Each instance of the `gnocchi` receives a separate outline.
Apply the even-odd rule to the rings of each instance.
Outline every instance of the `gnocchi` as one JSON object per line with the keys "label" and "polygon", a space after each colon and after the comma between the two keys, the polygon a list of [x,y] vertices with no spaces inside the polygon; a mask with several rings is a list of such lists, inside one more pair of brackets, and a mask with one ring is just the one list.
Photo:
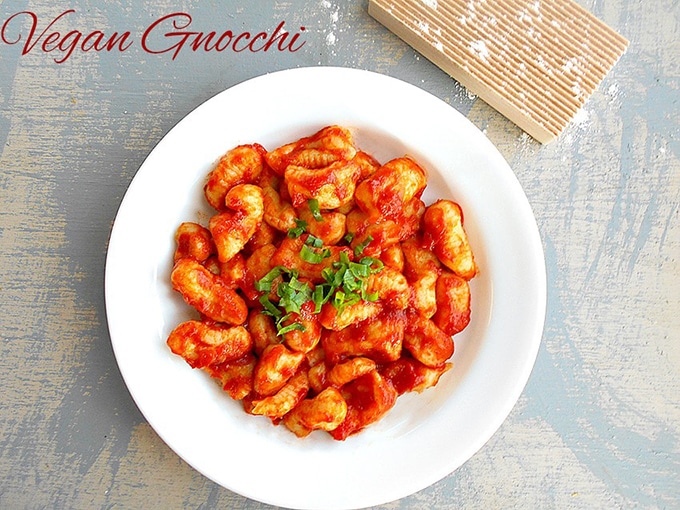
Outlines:
{"label": "gnocchi", "polygon": [[454,337],[470,323],[471,297],[469,281],[479,272],[463,223],[462,207],[447,199],[428,205],[421,199],[427,183],[427,171],[409,155],[381,163],[355,145],[350,129],[332,124],[312,134],[268,151],[258,142],[229,149],[208,175],[204,189],[205,200],[215,209],[206,226],[186,221],[176,229],[171,285],[199,317],[179,324],[166,339],[169,350],[216,381],[250,415],[263,416],[301,438],[322,430],[336,440],[344,440],[383,418],[405,392],[421,392],[436,385],[453,364]]}

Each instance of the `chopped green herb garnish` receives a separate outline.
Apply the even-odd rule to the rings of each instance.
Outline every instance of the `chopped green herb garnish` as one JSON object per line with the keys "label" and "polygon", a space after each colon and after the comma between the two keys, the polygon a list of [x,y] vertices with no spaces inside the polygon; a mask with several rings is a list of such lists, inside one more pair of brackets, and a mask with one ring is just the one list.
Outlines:
{"label": "chopped green herb garnish", "polygon": [[320,251],[316,251],[306,244],[302,248],[300,252],[300,257],[306,262],[314,264],[318,264],[331,255],[330,251],[327,247]]}
{"label": "chopped green herb garnish", "polygon": [[283,314],[276,305],[277,304],[272,303],[267,294],[262,295],[258,301],[263,305],[264,310],[263,311],[265,314],[270,315],[276,319],[280,318]]}
{"label": "chopped green herb garnish", "polygon": [[311,287],[305,282],[299,281],[294,275],[289,281],[280,283],[277,287],[277,294],[280,299],[278,307],[283,309],[288,313],[300,313],[302,305],[311,299],[312,295]]}
{"label": "chopped green herb garnish", "polygon": [[262,292],[270,292],[272,288],[273,281],[280,276],[284,271],[288,271],[286,267],[281,266],[277,266],[271,270],[261,279],[255,283],[255,290]]}
{"label": "chopped green herb garnish", "polygon": [[363,253],[366,248],[374,239],[373,237],[369,235],[365,240],[354,248],[354,253],[356,257],[358,257]]}
{"label": "chopped green herb garnish", "polygon": [[309,199],[308,202],[309,209],[313,216],[315,220],[320,222],[324,220],[322,215],[321,215],[319,203],[317,199]]}
{"label": "chopped green herb garnish", "polygon": [[305,244],[311,246],[315,248],[321,248],[323,245],[323,241],[319,238],[311,234],[310,233],[305,241]]}
{"label": "chopped green herb garnish", "polygon": [[378,300],[379,296],[377,292],[368,294],[365,293],[365,289],[362,292],[362,299],[363,299],[369,302],[374,302]]}
{"label": "chopped green herb garnish", "polygon": [[[321,274],[324,280],[313,287],[309,284],[298,279],[298,272],[279,265],[269,271],[264,277],[255,283],[255,287],[258,291],[266,293],[259,300],[263,307],[263,312],[274,318],[279,336],[294,330],[305,331],[305,326],[297,321],[286,325],[282,324],[290,318],[292,313],[300,314],[302,306],[311,300],[314,305],[314,314],[320,313],[323,305],[330,302],[340,313],[348,306],[364,301],[373,302],[379,299],[378,293],[367,291],[367,283],[370,276],[382,270],[384,266],[381,260],[371,257],[363,257],[358,261],[353,261],[346,250],[341,250],[338,259],[329,266],[322,269]],[[331,256],[330,249],[323,246],[323,242],[314,236],[308,235],[300,251],[300,257],[306,262],[316,264]],[[274,288],[278,299],[277,303],[271,301],[270,294]],[[367,245],[373,238],[369,238],[363,245]]]}
{"label": "chopped green herb garnish", "polygon": [[320,284],[315,287],[312,296],[312,300],[315,305],[314,313],[316,314],[320,313],[322,306],[329,301],[330,298],[334,289],[334,287],[328,284]]}
{"label": "chopped green herb garnish", "polygon": [[295,239],[299,237],[306,232],[307,224],[304,220],[296,219],[295,222],[297,226],[288,230],[287,234],[289,238]]}
{"label": "chopped green herb garnish", "polygon": [[344,239],[348,244],[352,242],[355,237],[355,233],[349,232],[344,236]]}
{"label": "chopped green herb garnish", "polygon": [[[275,319],[278,333],[285,329],[289,331],[296,329],[304,330],[304,325],[294,326],[290,325],[283,327],[282,322],[290,317],[291,313],[300,313],[303,305],[312,299],[312,289],[309,284],[298,279],[298,272],[282,266],[276,266],[261,279],[254,284],[257,291],[266,292],[258,299],[263,308],[263,313],[271,316]],[[270,296],[273,286],[273,282],[281,276],[276,288],[276,295],[279,299],[277,303],[271,301]]]}
{"label": "chopped green herb garnish", "polygon": [[302,324],[298,322],[294,322],[286,326],[282,327],[281,326],[278,330],[277,336],[282,336],[292,331],[298,330],[299,331],[305,331],[306,327]]}
{"label": "chopped green herb garnish", "polygon": [[371,268],[372,272],[376,272],[380,271],[384,267],[384,263],[380,260],[373,257],[364,257],[360,260],[360,264],[369,266]]}
{"label": "chopped green herb garnish", "polygon": [[347,306],[357,303],[362,299],[368,301],[376,301],[378,297],[377,293],[367,293],[366,287],[368,278],[371,274],[379,272],[383,267],[382,262],[371,257],[364,257],[358,262],[351,261],[346,251],[344,251],[340,253],[339,261],[333,263],[332,268],[328,268],[322,272],[325,282],[324,286],[329,289],[323,294],[327,300],[333,295],[332,304],[341,312]]}
{"label": "chopped green herb garnish", "polygon": [[337,264],[343,265],[347,265],[347,267],[350,263],[350,261],[349,256],[346,251],[341,251],[340,254],[340,262],[338,263],[333,264],[335,265],[339,265]]}
{"label": "chopped green herb garnish", "polygon": [[348,267],[348,268],[352,275],[356,278],[365,278],[369,276],[371,268],[370,269],[370,264],[351,262]]}

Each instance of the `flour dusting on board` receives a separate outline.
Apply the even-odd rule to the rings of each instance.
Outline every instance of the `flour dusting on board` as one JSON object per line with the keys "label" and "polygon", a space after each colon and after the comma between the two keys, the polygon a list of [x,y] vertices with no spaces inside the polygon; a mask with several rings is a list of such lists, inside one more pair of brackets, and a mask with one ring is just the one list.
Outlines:
{"label": "flour dusting on board", "polygon": [[573,0],[369,0],[369,13],[409,44],[536,139],[544,143],[554,140],[572,120],[628,46],[628,41],[599,20]]}
{"label": "flour dusting on board", "polygon": [[483,40],[476,40],[470,43],[470,49],[481,59],[485,61],[488,59],[490,54],[485,41]]}
{"label": "flour dusting on board", "polygon": [[421,31],[422,32],[426,34],[429,34],[429,27],[428,23],[420,20],[416,20],[417,22],[418,27]]}

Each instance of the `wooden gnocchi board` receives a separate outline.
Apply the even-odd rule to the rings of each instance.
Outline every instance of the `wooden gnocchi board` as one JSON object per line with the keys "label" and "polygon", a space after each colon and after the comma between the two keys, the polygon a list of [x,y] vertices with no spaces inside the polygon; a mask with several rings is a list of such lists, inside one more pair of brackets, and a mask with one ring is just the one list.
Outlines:
{"label": "wooden gnocchi board", "polygon": [[471,91],[543,144],[554,140],[568,124],[626,50],[628,43],[626,39],[572,0],[369,0],[368,11],[373,17]]}

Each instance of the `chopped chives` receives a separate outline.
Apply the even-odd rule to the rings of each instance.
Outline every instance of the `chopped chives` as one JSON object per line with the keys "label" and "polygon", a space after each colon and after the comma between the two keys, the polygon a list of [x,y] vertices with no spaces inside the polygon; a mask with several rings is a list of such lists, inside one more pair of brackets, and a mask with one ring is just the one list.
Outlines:
{"label": "chopped chives", "polygon": [[308,205],[314,219],[319,222],[324,221],[323,216],[321,215],[319,203],[317,199],[309,199],[308,201]]}

